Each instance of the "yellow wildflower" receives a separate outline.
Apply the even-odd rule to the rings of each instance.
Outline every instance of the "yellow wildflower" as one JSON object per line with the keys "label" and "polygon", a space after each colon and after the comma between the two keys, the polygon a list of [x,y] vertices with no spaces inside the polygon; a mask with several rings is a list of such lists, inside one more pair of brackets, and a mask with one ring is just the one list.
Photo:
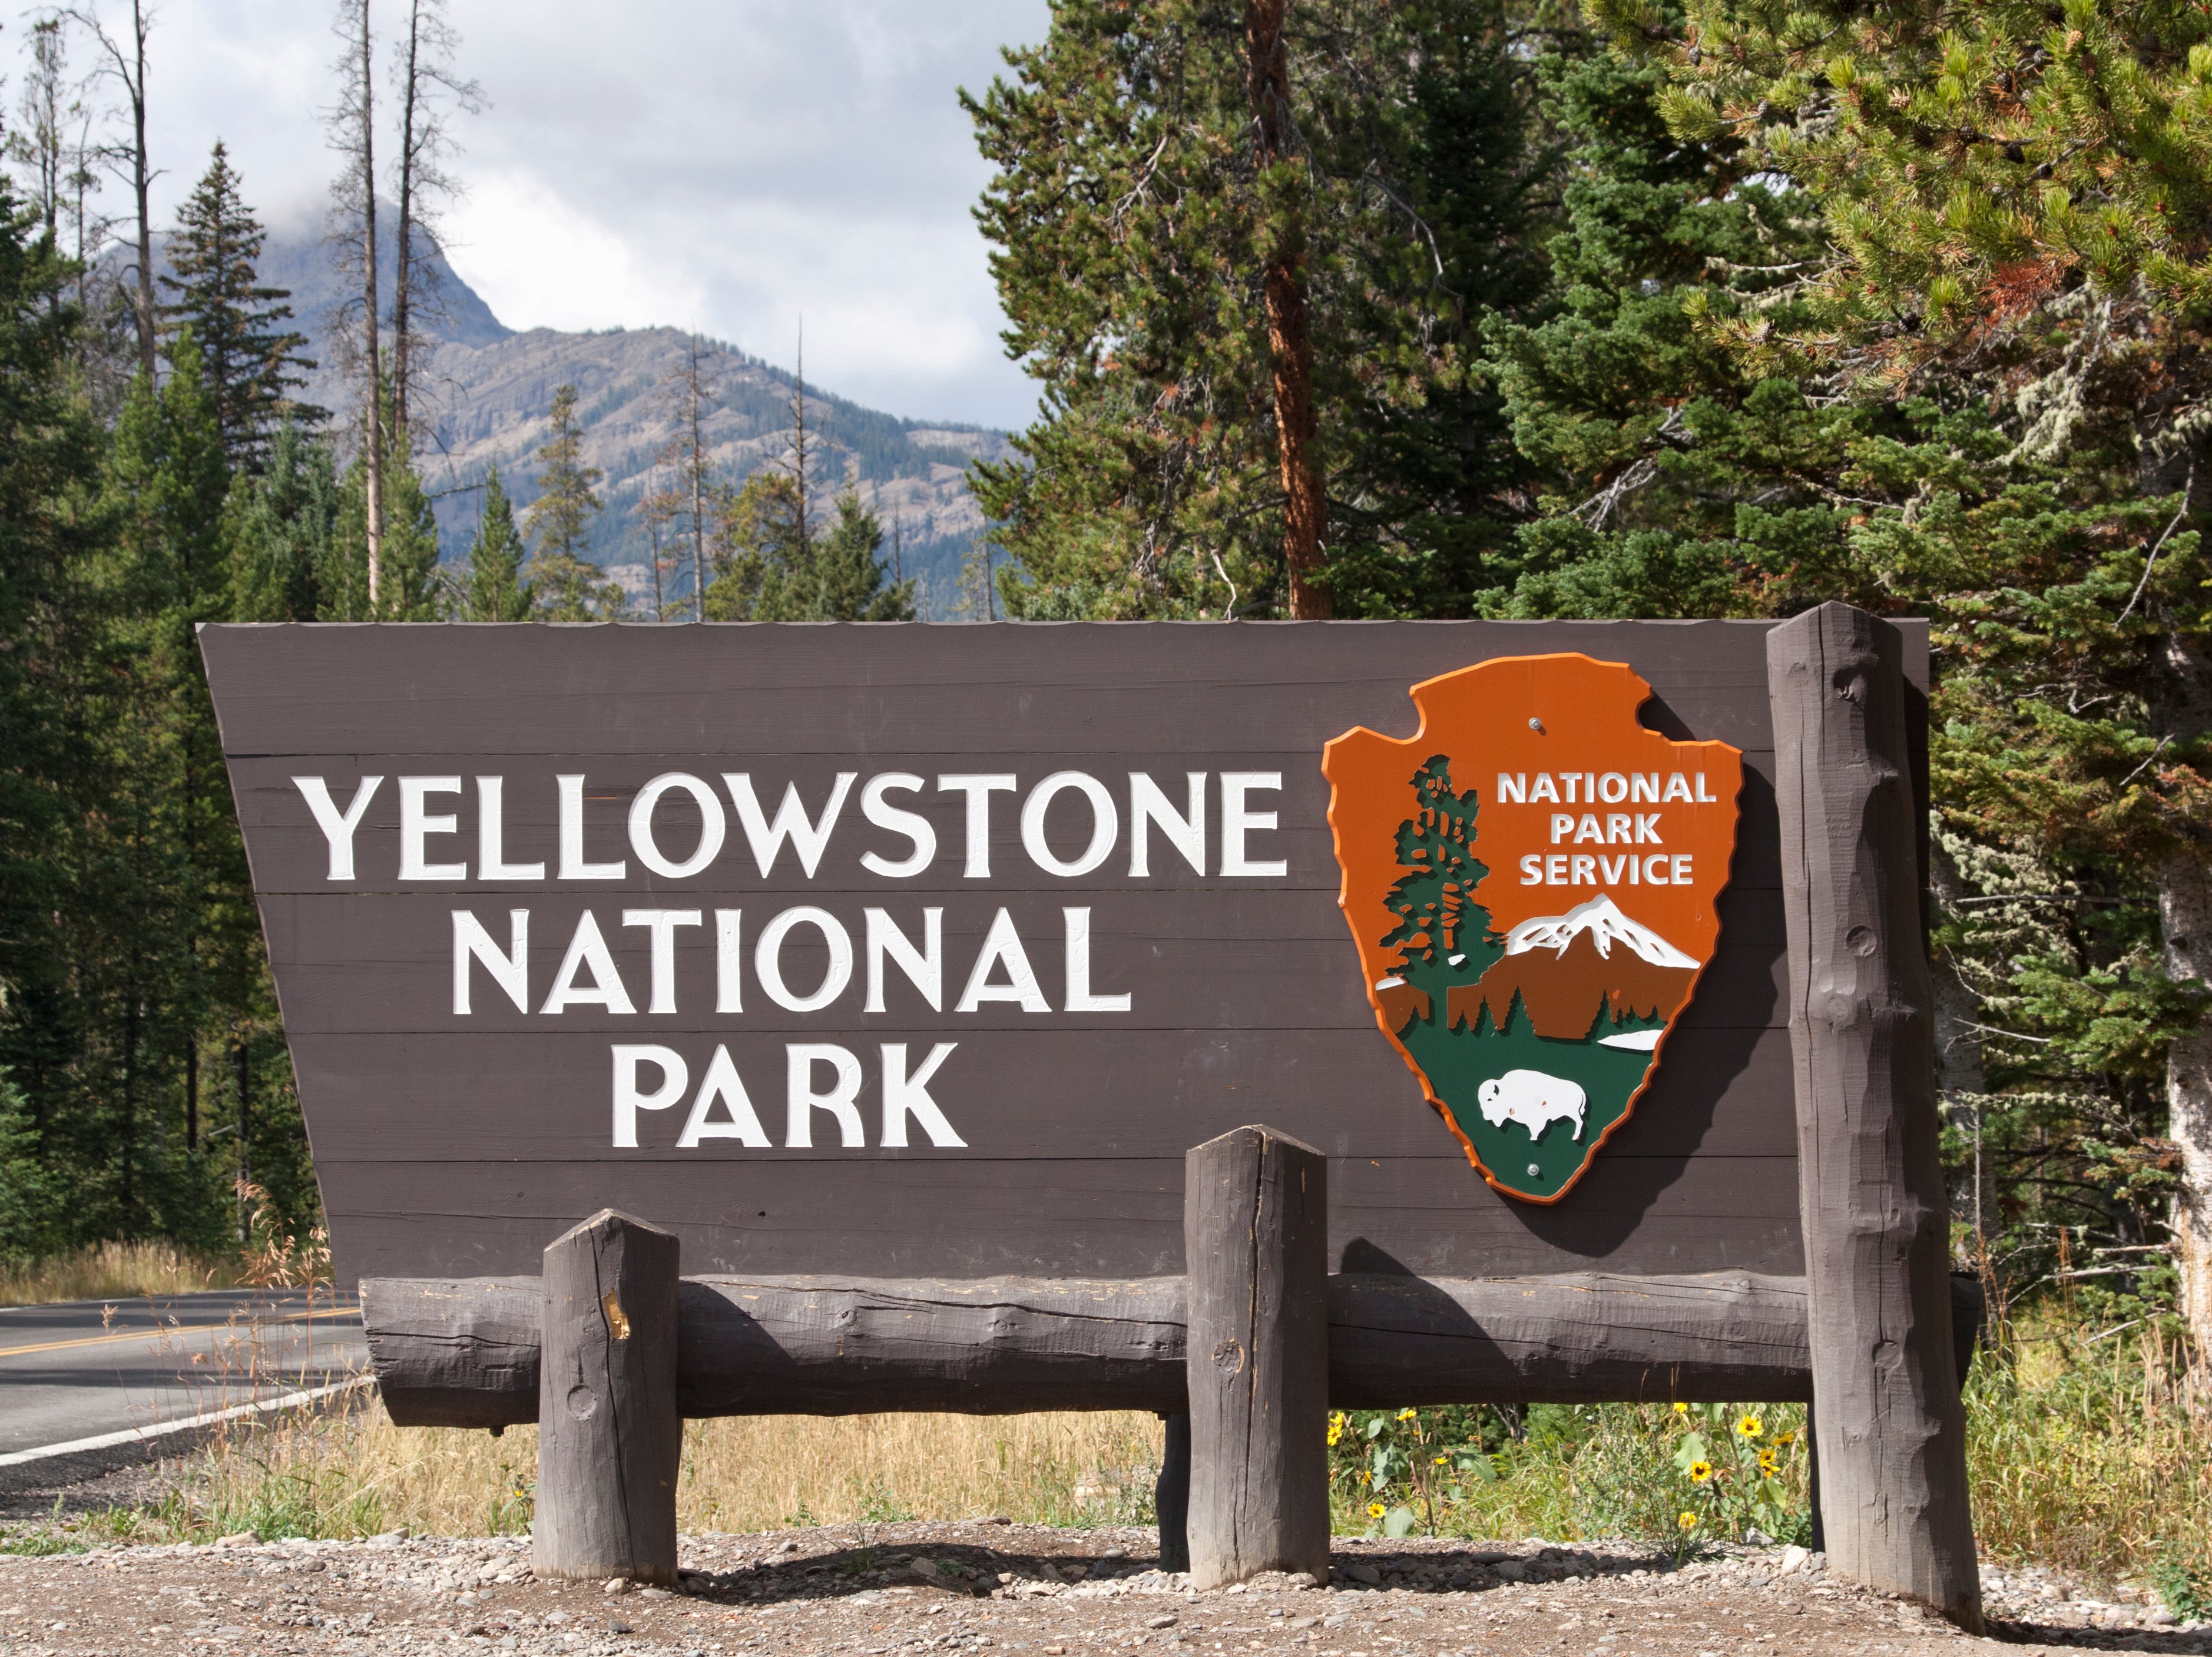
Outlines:
{"label": "yellow wildflower", "polygon": [[1384,1516],[1386,1510],[1384,1504],[1377,1501],[1368,1504],[1368,1514],[1371,1519],[1379,1520]]}
{"label": "yellow wildflower", "polygon": [[1778,1464],[1776,1452],[1771,1448],[1760,1449],[1758,1453],[1758,1462],[1761,1471],[1771,1475],[1778,1471]]}
{"label": "yellow wildflower", "polygon": [[1337,1445],[1341,1439],[1344,1429],[1343,1424],[1340,1420],[1332,1419],[1328,1425],[1327,1439],[1328,1444],[1332,1447]]}
{"label": "yellow wildflower", "polygon": [[1792,1432],[1784,1432],[1776,1435],[1772,1442],[1776,1446],[1784,1447],[1793,1444],[1796,1441],[1796,1435]]}
{"label": "yellow wildflower", "polygon": [[1433,1465],[1439,1466],[1447,1466],[1449,1458],[1443,1454],[1438,1454],[1433,1458]]}
{"label": "yellow wildflower", "polygon": [[1701,1460],[1693,1461],[1690,1466],[1689,1475],[1693,1482],[1702,1484],[1710,1480],[1713,1473],[1712,1466],[1709,1462]]}
{"label": "yellow wildflower", "polygon": [[1684,1511],[1678,1515],[1678,1526],[1686,1532],[1695,1528],[1698,1523],[1697,1514],[1688,1511]]}
{"label": "yellow wildflower", "polygon": [[1760,1436],[1764,1430],[1763,1422],[1758,1416],[1747,1413],[1740,1418],[1736,1424],[1736,1431],[1746,1439],[1755,1439]]}
{"label": "yellow wildflower", "polygon": [[1686,1403],[1677,1401],[1673,1405],[1674,1411],[1679,1415],[1685,1415],[1688,1414],[1689,1405]]}
{"label": "yellow wildflower", "polygon": [[1418,1412],[1413,1407],[1402,1408],[1396,1418],[1401,1421],[1411,1421],[1417,1418]]}

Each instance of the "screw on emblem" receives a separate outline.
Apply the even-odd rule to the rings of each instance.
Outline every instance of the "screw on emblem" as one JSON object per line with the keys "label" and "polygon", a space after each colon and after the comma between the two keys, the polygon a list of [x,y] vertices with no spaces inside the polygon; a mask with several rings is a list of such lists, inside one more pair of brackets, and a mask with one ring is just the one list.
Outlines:
{"label": "screw on emblem", "polygon": [[1541,1169],[1540,1165],[1533,1162],[1528,1165],[1527,1174],[1531,1178],[1540,1178]]}

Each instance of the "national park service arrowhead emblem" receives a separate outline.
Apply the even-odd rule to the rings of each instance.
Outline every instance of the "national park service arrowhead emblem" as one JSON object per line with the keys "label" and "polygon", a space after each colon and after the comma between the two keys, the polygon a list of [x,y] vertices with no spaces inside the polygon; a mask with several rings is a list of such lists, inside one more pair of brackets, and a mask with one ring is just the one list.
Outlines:
{"label": "national park service arrowhead emblem", "polygon": [[1717,898],[1727,884],[1735,836],[1741,753],[1721,741],[1676,741],[1638,722],[1652,690],[1628,665],[1559,654],[1495,659],[1413,686],[1421,729],[1403,742],[1358,727],[1326,745],[1322,768],[1332,786],[1329,818],[1342,877],[1340,900],[1378,1023],[1486,1181],[1516,1199],[1551,1203],[1566,1193],[1643,1095],[1718,942]]}

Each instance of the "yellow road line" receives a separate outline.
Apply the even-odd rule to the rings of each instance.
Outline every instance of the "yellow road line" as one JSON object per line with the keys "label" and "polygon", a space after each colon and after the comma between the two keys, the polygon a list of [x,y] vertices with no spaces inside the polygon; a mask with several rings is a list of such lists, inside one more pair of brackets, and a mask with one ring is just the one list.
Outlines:
{"label": "yellow road line", "polygon": [[[0,1358],[123,1342],[198,1333],[220,1333],[228,1330],[241,1332],[253,1325],[236,1326],[227,1324],[174,1325],[32,1344],[0,1347]],[[336,1308],[287,1314],[274,1321],[289,1323],[337,1316],[349,1317],[359,1315],[356,1308]]]}

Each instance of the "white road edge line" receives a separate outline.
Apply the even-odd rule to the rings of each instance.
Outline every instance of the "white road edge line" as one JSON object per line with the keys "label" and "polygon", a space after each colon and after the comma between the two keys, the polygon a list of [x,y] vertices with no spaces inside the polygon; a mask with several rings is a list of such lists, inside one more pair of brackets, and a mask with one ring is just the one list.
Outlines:
{"label": "white road edge line", "polygon": [[147,1441],[252,1415],[272,1413],[300,1406],[372,1384],[375,1377],[363,1374],[343,1381],[177,1420],[0,1455],[0,1467]]}

